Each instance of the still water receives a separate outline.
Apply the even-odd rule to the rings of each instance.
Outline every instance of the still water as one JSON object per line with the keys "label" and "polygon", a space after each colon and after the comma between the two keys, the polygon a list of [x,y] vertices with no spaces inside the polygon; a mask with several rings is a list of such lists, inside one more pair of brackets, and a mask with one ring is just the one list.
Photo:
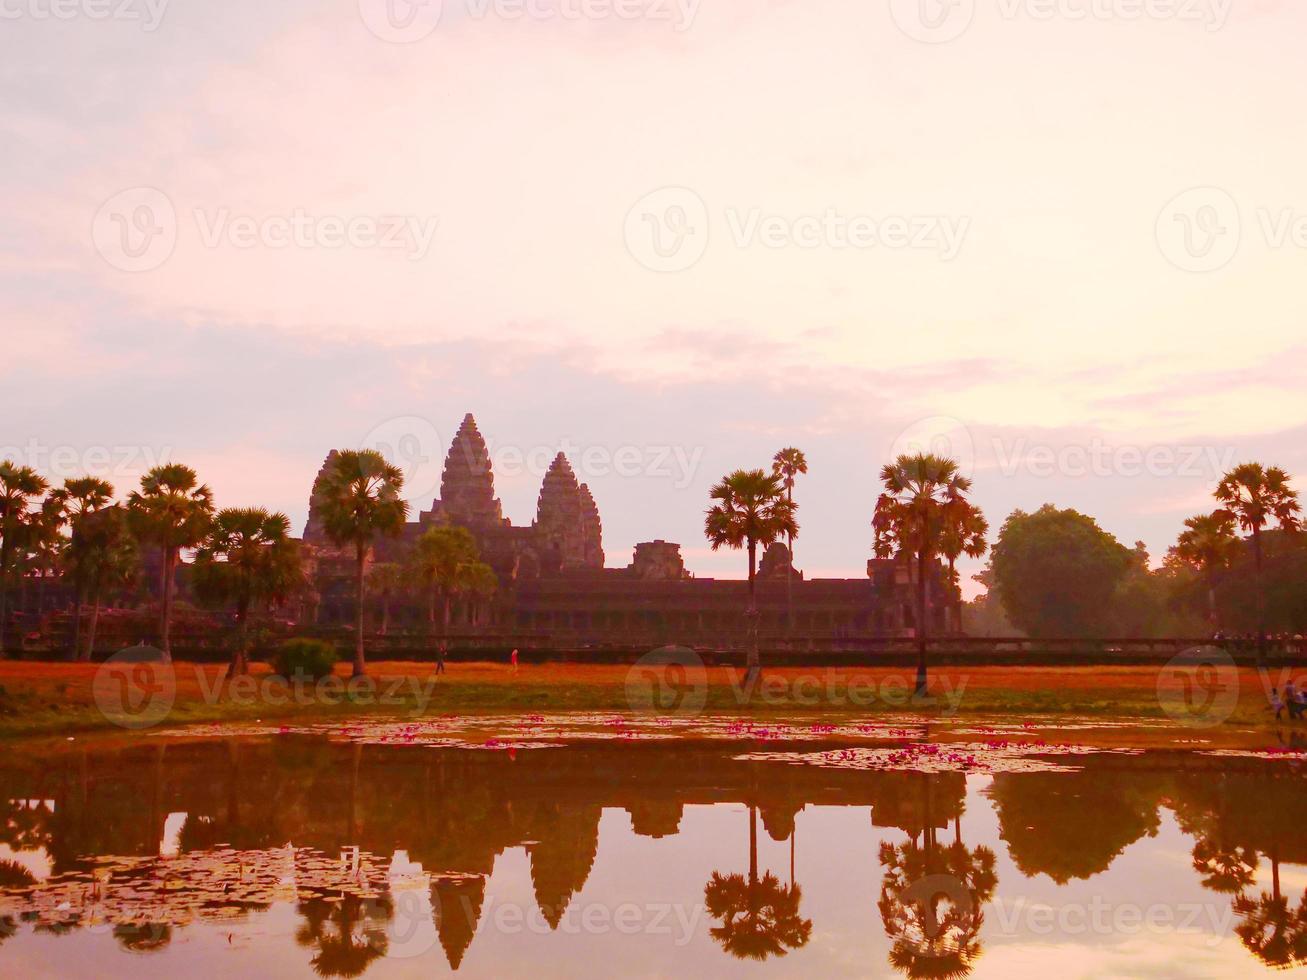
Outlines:
{"label": "still water", "polygon": [[342,743],[300,734],[259,738],[143,739],[110,746],[27,752],[8,745],[0,774],[0,977],[273,977],[559,976],[1214,977],[1257,976],[1307,962],[1307,786],[1300,760],[1163,751],[1083,754],[1044,771],[957,772],[879,771],[752,757],[731,746],[596,743],[522,752]]}

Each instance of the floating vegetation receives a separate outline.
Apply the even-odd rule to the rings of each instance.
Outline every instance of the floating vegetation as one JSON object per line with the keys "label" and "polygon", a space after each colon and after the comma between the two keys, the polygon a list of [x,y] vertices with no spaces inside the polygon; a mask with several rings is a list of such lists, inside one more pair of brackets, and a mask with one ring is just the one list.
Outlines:
{"label": "floating vegetation", "polygon": [[1139,754],[1139,750],[1106,750],[1076,745],[1054,745],[1041,741],[1016,741],[990,740],[983,742],[950,743],[904,742],[894,747],[854,747],[818,752],[754,752],[735,756],[738,760],[782,763],[844,769],[889,771],[1002,773],[1065,772],[1081,768],[1054,761],[1057,757],[1080,756],[1108,752],[1118,754]]}

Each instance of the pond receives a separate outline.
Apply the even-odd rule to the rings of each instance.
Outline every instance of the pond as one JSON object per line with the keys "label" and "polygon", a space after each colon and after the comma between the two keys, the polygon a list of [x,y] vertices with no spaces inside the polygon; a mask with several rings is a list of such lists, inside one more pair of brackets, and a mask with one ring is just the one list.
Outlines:
{"label": "pond", "polygon": [[289,731],[265,736],[149,737],[55,748],[6,745],[0,783],[0,976],[233,977],[600,976],[1251,976],[1307,962],[1307,786],[1300,752],[1203,752],[1188,748],[1069,752],[1042,745],[941,745],[901,738],[862,745],[603,740],[491,751]]}

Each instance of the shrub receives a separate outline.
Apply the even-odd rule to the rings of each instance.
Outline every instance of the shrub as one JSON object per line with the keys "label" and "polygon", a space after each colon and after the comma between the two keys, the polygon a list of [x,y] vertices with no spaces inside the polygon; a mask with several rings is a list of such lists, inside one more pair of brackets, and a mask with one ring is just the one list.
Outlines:
{"label": "shrub", "polygon": [[339,659],[336,649],[332,644],[320,640],[300,638],[287,640],[276,649],[271,661],[274,672],[289,680],[299,678],[316,681],[332,674],[334,666]]}

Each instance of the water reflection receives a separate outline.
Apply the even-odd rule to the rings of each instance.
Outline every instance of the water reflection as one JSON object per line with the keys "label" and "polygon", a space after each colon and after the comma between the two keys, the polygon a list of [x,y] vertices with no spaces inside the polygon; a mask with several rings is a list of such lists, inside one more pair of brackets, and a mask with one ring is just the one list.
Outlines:
{"label": "water reflection", "polygon": [[[1198,890],[1232,917],[1228,941],[1273,969],[1307,964],[1307,792],[1299,762],[1157,753],[1077,758],[1078,771],[964,775],[836,770],[737,760],[721,748],[605,745],[517,753],[348,745],[296,736],[262,740],[154,741],[109,750],[11,756],[0,763],[0,974],[7,956],[34,955],[78,973],[103,949],[137,953],[135,976],[197,929],[252,930],[240,955],[294,960],[324,978],[430,970],[431,955],[458,971],[474,948],[487,949],[477,975],[486,975],[539,935],[567,937],[575,973],[617,967],[625,944],[711,970],[732,962],[824,966],[832,944],[865,950],[875,972],[917,977],[968,977],[1030,937],[1013,908],[1102,895],[1123,903],[1150,882],[1119,883],[1107,874],[1124,856],[1183,847],[1165,888]],[[684,944],[585,923],[596,903],[583,897],[603,852],[632,856],[635,839],[658,843],[661,863],[685,863],[698,886],[669,885],[657,898],[705,913]],[[798,840],[801,824],[860,807],[865,838],[850,830]],[[609,913],[646,887],[637,875],[613,873],[601,898]],[[539,929],[504,918],[516,901],[505,869],[520,854],[523,912]],[[614,811],[625,811],[630,828],[620,842],[601,827]],[[1058,934],[1054,939],[1088,948],[1111,937]],[[269,929],[279,908],[295,917],[290,933]],[[796,851],[815,869],[795,881]],[[824,950],[810,940],[826,923],[832,932]],[[721,812],[709,831],[703,814]],[[610,958],[590,962],[591,947]],[[67,939],[83,933],[93,946]]]}

